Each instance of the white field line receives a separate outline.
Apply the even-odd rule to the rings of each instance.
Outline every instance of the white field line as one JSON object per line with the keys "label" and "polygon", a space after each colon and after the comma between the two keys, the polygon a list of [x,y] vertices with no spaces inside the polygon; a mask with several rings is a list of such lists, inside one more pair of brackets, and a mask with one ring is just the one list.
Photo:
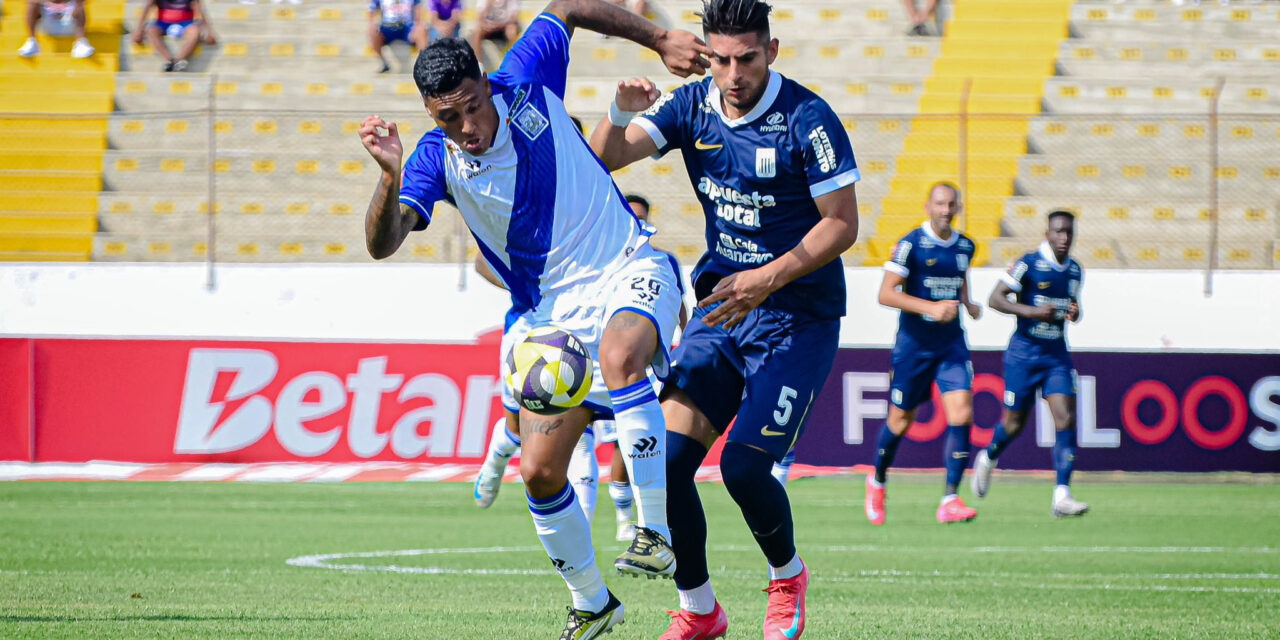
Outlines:
{"label": "white field line", "polygon": [[[925,571],[882,569],[847,572],[830,572],[815,568],[813,579],[820,582],[889,583],[918,582],[924,580],[972,580],[976,578],[990,579],[988,587],[1013,586],[1047,590],[1095,590],[1218,593],[1280,594],[1280,588],[1218,585],[1152,584],[1117,584],[1108,581],[1127,580],[1143,581],[1174,580],[1280,580],[1280,574],[1266,573],[1189,573],[1113,574],[1098,573],[1078,574],[1061,573],[1047,574],[1024,574],[1005,572],[945,571]],[[292,566],[356,572],[381,572],[432,575],[558,575],[552,569],[456,568],[432,566],[408,566],[338,562],[346,560],[443,555],[465,555],[542,552],[543,548],[535,546],[499,547],[417,549],[308,555],[289,559],[286,563]],[[734,570],[717,572],[724,578],[759,578],[762,572]],[[739,546],[711,547],[715,551],[741,551],[755,548]],[[1089,584],[1050,581],[1067,581],[1089,579]]]}

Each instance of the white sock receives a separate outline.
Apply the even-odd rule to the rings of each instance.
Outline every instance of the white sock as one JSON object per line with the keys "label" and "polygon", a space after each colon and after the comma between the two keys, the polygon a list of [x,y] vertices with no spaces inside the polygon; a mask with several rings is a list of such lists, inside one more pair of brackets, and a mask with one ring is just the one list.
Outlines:
{"label": "white sock", "polygon": [[629,520],[634,517],[632,492],[630,482],[610,482],[609,492],[614,504],[615,508],[619,514],[619,519],[625,519]]}
{"label": "white sock", "polygon": [[520,449],[520,438],[508,430],[505,415],[494,424],[486,456],[485,464],[500,466],[505,466],[506,462]]}
{"label": "white sock", "polygon": [[527,496],[536,531],[547,553],[567,584],[571,594],[574,608],[584,611],[597,612],[603,609],[608,601],[607,591],[601,574],[596,565],[589,524],[581,509],[577,508],[573,488],[567,483],[562,490],[550,498],[538,499]]}
{"label": "white sock", "polygon": [[868,475],[867,483],[871,486],[877,488],[882,488],[884,485],[876,480],[873,475]]}
{"label": "white sock", "polygon": [[1056,485],[1054,490],[1053,499],[1055,503],[1063,499],[1071,496],[1070,487],[1067,485]]}
{"label": "white sock", "polygon": [[958,494],[945,494],[941,500],[941,504],[945,504],[953,500],[958,499]]}
{"label": "white sock", "polygon": [[700,586],[690,590],[678,590],[679,601],[681,609],[697,614],[705,615],[714,611],[716,600],[710,581],[709,580]]}
{"label": "white sock", "polygon": [[772,468],[771,475],[781,484],[785,486],[787,484],[789,476],[790,466],[779,463],[775,463]]}
{"label": "white sock", "polygon": [[589,424],[574,449],[567,470],[569,480],[573,487],[579,504],[588,522],[593,520],[598,494],[597,487],[599,471],[598,461],[595,455],[594,436],[592,429]]}
{"label": "white sock", "polygon": [[804,566],[797,553],[788,563],[781,567],[777,567],[769,566],[769,576],[770,580],[779,580],[792,578],[799,575],[803,570]]}
{"label": "white sock", "polygon": [[638,526],[648,528],[671,540],[667,521],[665,447],[666,443],[665,422],[652,382],[646,378],[619,390],[610,390],[619,442],[632,486]]}

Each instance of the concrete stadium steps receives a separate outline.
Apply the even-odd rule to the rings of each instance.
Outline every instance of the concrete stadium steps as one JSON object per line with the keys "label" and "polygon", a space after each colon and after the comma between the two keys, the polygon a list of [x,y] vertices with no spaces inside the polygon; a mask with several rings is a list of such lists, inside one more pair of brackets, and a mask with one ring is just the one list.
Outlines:
{"label": "concrete stadium steps", "polygon": [[[1127,240],[1080,238],[1075,244],[1071,253],[1087,268],[1186,269],[1204,269],[1208,262],[1208,238],[1195,241],[1180,241],[1167,239]],[[1237,269],[1267,269],[1280,265],[1280,258],[1277,254],[1275,240],[1222,240],[1219,244],[1218,268]],[[1034,238],[1020,239],[1002,239],[991,242],[992,261],[999,264],[1007,264],[1027,252],[1035,249],[1040,240]]]}
{"label": "concrete stadium steps", "polygon": [[[1206,240],[1210,237],[1212,223],[1208,220],[1162,220],[1152,223],[1138,225],[1130,218],[1103,217],[1099,218],[1081,218],[1077,224],[1077,232],[1083,236],[1114,239],[1126,242],[1140,242],[1149,240],[1154,236],[1168,239],[1185,241]],[[1219,221],[1219,237],[1223,239],[1240,240],[1253,240],[1275,237],[1277,229],[1273,219],[1257,223],[1238,218]],[[1001,221],[1002,236],[1034,239],[1043,237],[1045,229],[1045,220],[1043,216],[1033,219],[1007,218]]]}
{"label": "concrete stadium steps", "polygon": [[1203,69],[1206,63],[1221,64],[1224,71],[1269,70],[1280,64],[1280,43],[1270,40],[1247,41],[1236,39],[1224,41],[1178,40],[1165,38],[1157,41],[1120,41],[1085,39],[1070,40],[1060,45],[1059,64],[1064,66],[1077,63],[1141,64],[1149,72],[1160,74],[1178,68]]}
{"label": "concrete stadium steps", "polygon": [[[1020,194],[1044,196],[1065,194],[1082,195],[1109,195],[1122,198],[1154,193],[1179,198],[1207,197],[1211,177],[1209,162],[1197,158],[1138,160],[1133,161],[1104,158],[1075,161],[1025,155],[1019,162],[1018,189]],[[1220,166],[1217,175],[1222,192],[1236,199],[1247,199],[1257,202],[1274,201],[1275,194],[1280,192],[1280,166],[1247,165],[1242,167]]]}
{"label": "concrete stadium steps", "polygon": [[[357,136],[361,120],[355,111],[351,116],[339,116],[329,113],[321,115],[273,115],[268,111],[246,113],[229,111],[214,117],[215,143],[217,150],[281,148],[299,152],[349,155],[354,157],[364,153]],[[112,117],[109,124],[108,137],[112,149],[122,151],[203,151],[208,149],[209,121],[205,116],[176,113],[164,115],[120,113]],[[383,117],[396,122],[407,151],[411,151],[417,140],[432,124],[425,112],[410,114],[383,113]]]}
{"label": "concrete stadium steps", "polygon": [[[323,153],[261,151],[229,149],[215,158],[212,169],[218,184],[233,190],[259,190],[267,192],[279,189],[281,178],[287,179],[290,190],[312,193],[330,193],[351,188],[361,193],[371,188],[380,172],[372,158],[357,148],[353,153],[336,157]],[[208,184],[210,164],[207,151],[112,151],[107,152],[104,159],[103,180],[105,189],[129,191],[144,189],[160,192],[203,192]]]}
{"label": "concrete stadium steps", "polygon": [[[1131,115],[1164,114],[1208,114],[1216,86],[1216,79],[1198,77],[1191,79],[1171,80],[1146,78],[1085,77],[1051,78],[1046,89],[1045,102],[1049,111],[1061,113],[1107,113]],[[1272,114],[1280,109],[1280,89],[1266,81],[1228,77],[1223,87],[1220,108],[1220,113],[1249,113]],[[1097,73],[1104,74],[1106,69],[1098,69]]]}
{"label": "concrete stadium steps", "polygon": [[[219,238],[215,245],[215,259],[219,262],[351,262],[372,261],[365,248],[362,237],[300,237],[293,234],[275,237],[256,233],[238,238]],[[94,261],[159,261],[196,262],[208,259],[207,237],[199,234],[183,234],[169,235],[149,233],[143,235],[103,233],[94,239],[92,251]],[[415,234],[405,244],[388,262],[458,262],[466,259],[467,248],[459,245],[459,239],[447,237],[430,238],[430,234]]]}
{"label": "concrete stadium steps", "polygon": [[1227,6],[1206,2],[1199,6],[1175,6],[1169,3],[1139,2],[1116,4],[1102,0],[1086,0],[1075,3],[1071,11],[1072,32],[1085,39],[1100,41],[1111,41],[1224,42],[1273,39],[1280,11],[1269,3],[1251,5],[1237,2]]}
{"label": "concrete stadium steps", "polygon": [[118,0],[95,2],[88,7],[87,36],[98,50],[92,58],[71,59],[72,37],[53,37],[38,31],[41,53],[32,59],[19,58],[14,52],[26,38],[25,19],[27,4],[22,0],[4,0],[0,26],[0,114],[0,164],[0,260],[88,260],[96,227],[97,193],[102,187],[102,155],[106,145],[105,130],[106,116],[113,108],[114,74],[117,68],[123,3]]}
{"label": "concrete stadium steps", "polygon": [[[1100,154],[1124,157],[1151,157],[1158,153],[1167,157],[1208,156],[1209,123],[1205,117],[1168,118],[1146,117],[1120,120],[1116,118],[1060,118],[1046,117],[1032,121],[1028,144],[1038,153],[1072,157],[1095,157]],[[1280,121],[1263,118],[1222,117],[1219,122],[1219,152],[1223,163],[1256,162],[1280,157]]]}
{"label": "concrete stadium steps", "polygon": [[[1208,222],[1212,212],[1205,198],[1180,199],[1169,197],[1118,198],[1110,196],[1063,196],[1017,196],[1009,199],[1004,220],[1037,220],[1044,224],[1046,214],[1052,209],[1065,209],[1074,212],[1082,225],[1089,225],[1095,220],[1130,220],[1135,228],[1158,234],[1164,224],[1191,221]],[[1219,220],[1254,225],[1261,236],[1270,236],[1273,227],[1280,232],[1280,213],[1273,202],[1267,207],[1251,201],[1236,199],[1230,193],[1218,204]]]}

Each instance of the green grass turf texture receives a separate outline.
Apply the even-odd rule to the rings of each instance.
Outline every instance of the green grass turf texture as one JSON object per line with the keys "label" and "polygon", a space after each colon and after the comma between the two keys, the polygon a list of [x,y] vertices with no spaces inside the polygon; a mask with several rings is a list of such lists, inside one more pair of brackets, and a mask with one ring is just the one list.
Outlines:
{"label": "green grass turf texture", "polygon": [[[365,638],[552,639],[562,628],[568,593],[538,545],[519,485],[507,484],[493,509],[478,510],[464,484],[320,484],[76,483],[0,483],[0,638]],[[872,528],[861,514],[862,476],[796,480],[790,486],[800,550],[812,568],[806,638],[1280,638],[1280,492],[1276,485],[1084,483],[1076,491],[1094,510],[1083,518],[1056,521],[1050,517],[1050,486],[1041,480],[999,478],[970,524],[939,525],[934,520],[940,477],[906,477],[890,482],[888,523]],[[736,508],[721,485],[703,484],[700,490],[710,518],[712,580],[730,617],[730,639],[760,638],[764,607],[765,565]],[[607,638],[657,638],[677,600],[672,582],[617,577],[608,572],[605,579],[627,606],[627,622]],[[516,551],[359,558],[330,562],[385,567],[528,571],[526,575],[346,571],[290,566],[286,560],[307,554],[517,546]],[[602,492],[595,524],[597,562],[608,569],[623,543],[614,542],[613,505]]]}

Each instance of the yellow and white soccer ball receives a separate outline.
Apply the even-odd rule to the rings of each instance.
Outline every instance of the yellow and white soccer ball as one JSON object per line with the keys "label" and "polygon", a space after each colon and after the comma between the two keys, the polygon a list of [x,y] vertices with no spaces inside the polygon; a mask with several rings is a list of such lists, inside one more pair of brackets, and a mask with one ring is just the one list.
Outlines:
{"label": "yellow and white soccer ball", "polygon": [[573,335],[557,327],[547,326],[534,329],[506,355],[507,381],[519,406],[536,413],[546,415],[556,414],[581,405],[589,393],[592,385],[593,361],[585,346]]}

